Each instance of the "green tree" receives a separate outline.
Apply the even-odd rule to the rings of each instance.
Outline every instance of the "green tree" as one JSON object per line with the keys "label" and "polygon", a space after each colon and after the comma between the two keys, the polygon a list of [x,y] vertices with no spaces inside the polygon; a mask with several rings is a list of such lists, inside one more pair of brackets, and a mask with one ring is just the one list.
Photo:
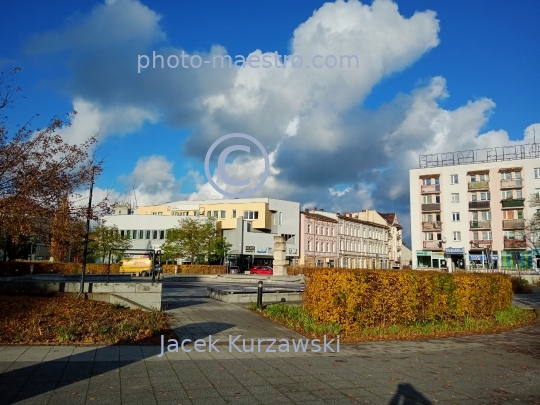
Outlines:
{"label": "green tree", "polygon": [[102,223],[100,223],[90,234],[88,250],[89,256],[94,259],[101,259],[102,263],[108,258],[109,252],[113,249],[118,249],[111,253],[115,257],[122,257],[125,250],[126,250],[132,247],[131,240],[121,235],[117,227],[115,226],[107,226]]}
{"label": "green tree", "polygon": [[216,263],[223,264],[225,256],[226,256],[233,244],[228,243],[224,237],[216,234],[216,235],[211,242],[209,246],[209,251],[207,252],[208,262],[211,263]]}
{"label": "green tree", "polygon": [[528,202],[531,208],[535,212],[531,218],[527,220],[524,233],[525,239],[530,248],[534,250],[540,249],[540,213],[537,211],[540,210],[540,194],[533,193],[529,198]]}
{"label": "green tree", "polygon": [[194,218],[181,218],[178,226],[167,231],[167,239],[161,248],[163,253],[163,259],[168,260],[178,258],[188,258],[192,264],[196,259],[204,256],[208,257],[210,253],[219,252],[215,249],[218,247],[217,240],[219,237],[216,228],[215,220],[207,218],[201,220]]}

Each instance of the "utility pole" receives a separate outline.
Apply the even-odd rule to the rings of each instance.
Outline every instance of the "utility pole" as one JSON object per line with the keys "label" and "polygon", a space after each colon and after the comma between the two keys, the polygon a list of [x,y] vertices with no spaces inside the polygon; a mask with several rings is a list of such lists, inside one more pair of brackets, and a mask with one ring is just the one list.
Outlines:
{"label": "utility pole", "polygon": [[89,196],[89,201],[87,211],[87,215],[86,232],[85,236],[83,256],[82,267],[80,290],[79,296],[84,293],[84,283],[86,268],[88,248],[89,236],[90,225],[92,204],[92,197],[93,191],[95,170],[95,166],[93,164],[92,171],[91,182]]}

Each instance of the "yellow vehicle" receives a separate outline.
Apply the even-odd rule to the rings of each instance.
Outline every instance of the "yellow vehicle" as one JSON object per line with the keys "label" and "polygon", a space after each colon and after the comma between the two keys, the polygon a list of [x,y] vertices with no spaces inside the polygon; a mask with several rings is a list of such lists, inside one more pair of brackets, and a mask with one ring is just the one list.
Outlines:
{"label": "yellow vehicle", "polygon": [[134,274],[137,276],[148,276],[152,274],[153,267],[151,258],[144,257],[142,258],[124,258],[118,263],[120,266],[119,273],[129,273]]}

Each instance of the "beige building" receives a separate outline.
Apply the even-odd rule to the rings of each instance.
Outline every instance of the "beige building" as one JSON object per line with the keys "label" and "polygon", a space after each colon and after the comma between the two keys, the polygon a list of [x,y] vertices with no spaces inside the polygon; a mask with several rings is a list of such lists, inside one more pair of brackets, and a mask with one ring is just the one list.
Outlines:
{"label": "beige building", "polygon": [[298,264],[300,242],[299,234],[300,204],[296,202],[266,198],[245,198],[243,199],[231,199],[196,201],[179,201],[156,205],[136,207],[135,215],[174,216],[180,217],[197,216],[204,216],[216,219],[217,227],[232,246],[230,252],[231,258],[241,256],[242,263],[236,263],[244,270],[254,265],[272,265],[274,252],[274,236],[284,236],[286,241],[286,258],[292,264]]}
{"label": "beige building", "polygon": [[536,267],[537,252],[528,249],[524,231],[526,222],[535,212],[527,202],[531,194],[540,192],[540,147],[536,144],[455,152],[420,156],[420,168],[410,170],[410,197],[413,268],[445,267],[452,268],[478,267],[485,268],[489,266],[491,257],[491,265],[504,268],[527,267]]}

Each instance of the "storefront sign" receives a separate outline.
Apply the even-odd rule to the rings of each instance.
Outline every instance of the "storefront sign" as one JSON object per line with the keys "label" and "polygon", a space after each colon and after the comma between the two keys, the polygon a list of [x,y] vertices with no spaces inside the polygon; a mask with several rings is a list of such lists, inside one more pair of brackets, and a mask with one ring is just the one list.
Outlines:
{"label": "storefront sign", "polygon": [[289,248],[289,253],[292,254],[297,254],[297,249],[295,248]]}
{"label": "storefront sign", "polygon": [[255,246],[245,246],[245,251],[248,252],[252,253],[255,252]]}
{"label": "storefront sign", "polygon": [[267,250],[266,247],[263,247],[257,246],[257,253],[266,253]]}
{"label": "storefront sign", "polygon": [[267,253],[270,254],[274,254],[274,248],[272,247],[268,247]]}
{"label": "storefront sign", "polygon": [[430,252],[428,251],[418,251],[415,253],[419,256],[430,256]]}
{"label": "storefront sign", "polygon": [[[485,255],[469,255],[469,261],[484,261],[485,263],[486,259],[487,259]],[[492,255],[492,259],[494,260],[498,260],[498,256],[496,255]]]}
{"label": "storefront sign", "polygon": [[464,252],[464,248],[453,248],[449,247],[451,248],[446,248],[445,251],[446,254],[463,254]]}

